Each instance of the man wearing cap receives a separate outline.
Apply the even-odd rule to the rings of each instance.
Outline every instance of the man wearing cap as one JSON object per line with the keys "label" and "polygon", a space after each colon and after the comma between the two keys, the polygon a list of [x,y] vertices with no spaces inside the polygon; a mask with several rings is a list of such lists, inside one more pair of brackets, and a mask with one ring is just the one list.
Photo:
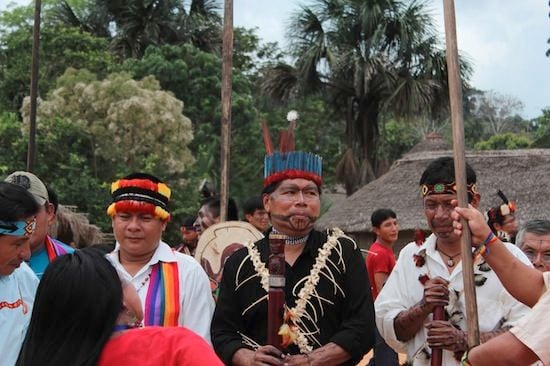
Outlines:
{"label": "man wearing cap", "polygon": [[[212,339],[215,350],[226,365],[355,365],[372,348],[374,341],[374,317],[368,277],[360,251],[354,241],[337,229],[327,232],[320,232],[313,229],[313,225],[320,213],[321,159],[317,155],[296,151],[268,154],[265,160],[265,174],[263,196],[264,208],[271,216],[272,228],[266,232],[266,237],[254,243],[249,242],[230,257],[225,265],[212,325]],[[267,327],[269,274],[266,266],[270,253],[268,236],[272,233],[284,234],[285,308],[284,323],[280,329],[284,343],[275,346],[267,345]]]}
{"label": "man wearing cap", "polygon": [[43,182],[35,175],[31,173],[23,171],[16,171],[8,176],[5,181],[19,185],[23,187],[32,194],[40,207],[39,211],[36,216],[36,229],[30,239],[30,247],[32,253],[29,264],[40,280],[45,270],[51,261],[60,255],[74,252],[73,248],[53,238],[48,235],[49,226],[53,224],[55,219],[56,211],[55,207],[50,201],[47,188]]}
{"label": "man wearing cap", "polygon": [[115,250],[107,256],[122,276],[134,285],[144,308],[144,318],[143,322],[145,326],[183,326],[197,333],[210,343],[210,324],[214,305],[207,276],[198,263],[191,257],[175,251],[162,241],[161,237],[170,218],[168,205],[171,193],[168,186],[152,175],[141,173],[134,173],[114,182],[111,187],[112,201],[107,212],[112,219],[112,225],[116,241]]}
{"label": "man wearing cap", "polygon": [[[433,348],[442,350],[442,366],[458,366],[460,358],[467,348],[466,318],[462,270],[460,237],[453,232],[453,201],[457,198],[454,177],[454,160],[450,157],[442,157],[431,162],[421,176],[419,185],[423,200],[424,214],[432,233],[423,243],[410,242],[400,253],[398,261],[375,302],[376,318],[378,329],[388,344],[398,352],[406,353],[409,364],[416,366],[429,366]],[[507,293],[496,274],[480,254],[473,260],[480,335],[480,341],[484,342],[514,326],[530,310]],[[469,202],[474,206],[478,205],[480,197],[476,187],[476,174],[470,166],[466,163],[466,177]],[[525,263],[530,263],[523,253],[512,244],[507,244],[508,250]],[[439,306],[444,307],[445,320],[433,320],[432,311]]]}
{"label": "man wearing cap", "polygon": [[39,208],[32,196],[23,187],[5,182],[0,182],[0,365],[15,365],[30,320],[35,294],[39,280],[25,262],[31,255],[29,240],[36,226],[35,216]]}

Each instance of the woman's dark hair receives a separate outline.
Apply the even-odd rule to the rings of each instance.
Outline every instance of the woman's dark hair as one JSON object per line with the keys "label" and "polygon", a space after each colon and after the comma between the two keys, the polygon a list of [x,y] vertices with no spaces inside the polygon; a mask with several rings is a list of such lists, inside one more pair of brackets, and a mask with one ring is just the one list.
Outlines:
{"label": "woman's dark hair", "polygon": [[16,365],[21,366],[39,365],[43,366],[66,365],[95,366],[103,348],[110,337],[122,307],[122,287],[116,271],[106,258],[96,251],[85,249],[57,257],[47,268],[38,287],[31,319],[27,334]]}
{"label": "woman's dark hair", "polygon": [[[200,206],[205,206],[211,211],[214,217],[220,217],[220,212],[221,204],[219,196],[212,196],[214,197],[209,197],[201,201]],[[227,219],[229,221],[234,221],[239,220],[238,215],[238,208],[235,202],[232,198],[228,198]]]}
{"label": "woman's dark hair", "polygon": [[36,214],[39,209],[39,205],[31,194],[23,187],[19,185],[5,182],[0,182],[0,220],[9,221],[16,221],[27,218]]}

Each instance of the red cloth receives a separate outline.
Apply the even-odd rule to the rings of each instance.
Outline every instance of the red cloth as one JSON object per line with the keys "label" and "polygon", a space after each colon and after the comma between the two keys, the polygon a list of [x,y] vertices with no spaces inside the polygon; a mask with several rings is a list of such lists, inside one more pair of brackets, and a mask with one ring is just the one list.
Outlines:
{"label": "red cloth", "polygon": [[98,366],[118,366],[122,365],[143,366],[172,366],[180,365],[195,366],[211,365],[215,366],[223,364],[216,355],[212,347],[205,342],[202,338],[186,328],[178,327],[160,327],[153,326],[129,330],[116,337],[109,340],[102,351]]}
{"label": "red cloth", "polygon": [[371,291],[373,296],[373,300],[377,298],[379,292],[376,288],[374,277],[376,273],[384,273],[389,275],[394,267],[396,263],[395,255],[391,249],[386,247],[382,245],[375,241],[369,249],[369,253],[367,254],[366,263],[368,273],[371,286]]}

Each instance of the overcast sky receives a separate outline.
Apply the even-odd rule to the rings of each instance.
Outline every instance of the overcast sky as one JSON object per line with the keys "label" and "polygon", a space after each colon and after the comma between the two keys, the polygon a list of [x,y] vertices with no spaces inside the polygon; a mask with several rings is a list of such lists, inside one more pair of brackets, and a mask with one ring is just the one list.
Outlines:
{"label": "overcast sky", "polygon": [[[522,115],[526,118],[532,118],[540,115],[543,108],[550,107],[550,59],[544,55],[549,46],[546,42],[550,36],[550,26],[548,1],[538,0],[456,0],[457,33],[459,49],[464,52],[474,64],[474,74],[471,82],[474,87],[483,90],[493,90],[497,92],[514,96],[521,100],[525,106]],[[287,0],[234,0],[234,26],[257,27],[259,36],[265,41],[276,41],[285,46],[285,35],[289,16],[305,1]],[[443,0],[428,0],[443,42]],[[28,4],[28,0],[0,0],[0,11],[4,10],[9,3]]]}

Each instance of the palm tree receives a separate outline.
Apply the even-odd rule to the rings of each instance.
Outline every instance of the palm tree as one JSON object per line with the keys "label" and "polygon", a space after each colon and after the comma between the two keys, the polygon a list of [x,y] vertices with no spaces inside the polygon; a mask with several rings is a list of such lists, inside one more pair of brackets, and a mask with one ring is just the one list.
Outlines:
{"label": "palm tree", "polygon": [[221,41],[221,16],[219,12],[218,0],[191,0],[188,6],[181,0],[88,0],[81,8],[76,9],[63,0],[53,9],[53,19],[64,24],[77,27],[96,36],[107,37],[111,39],[111,49],[123,58],[132,57],[141,57],[149,45],[191,43],[202,50],[210,52],[220,49]]}
{"label": "palm tree", "polygon": [[[447,104],[447,79],[445,52],[437,47],[438,41],[431,17],[424,3],[414,0],[406,4],[397,0],[316,0],[310,7],[304,6],[291,18],[289,34],[291,53],[295,58],[294,66],[279,64],[267,71],[262,90],[269,95],[282,100],[313,92],[323,92],[334,107],[345,116],[348,151],[344,155],[339,168],[346,180],[346,186],[349,193],[376,177],[379,172],[377,149],[380,123],[387,114],[404,115],[430,113],[436,117]],[[469,67],[463,63],[463,75],[468,76]]]}

